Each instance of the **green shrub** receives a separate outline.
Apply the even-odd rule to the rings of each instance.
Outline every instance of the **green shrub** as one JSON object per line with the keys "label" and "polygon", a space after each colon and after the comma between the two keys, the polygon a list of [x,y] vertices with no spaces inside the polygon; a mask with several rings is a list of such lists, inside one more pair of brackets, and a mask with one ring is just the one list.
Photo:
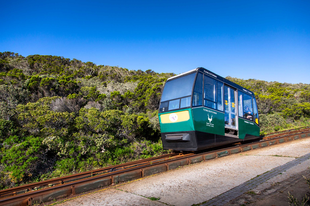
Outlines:
{"label": "green shrub", "polygon": [[5,171],[9,172],[9,176],[12,182],[17,183],[25,181],[32,177],[35,172],[36,174],[36,165],[38,164],[38,160],[42,149],[42,145],[41,143],[42,139],[40,137],[36,137],[30,136],[26,137],[24,141],[23,141],[16,136],[12,136],[6,140],[3,144],[9,146],[9,149],[2,151],[3,155],[1,161],[1,163],[5,165]]}
{"label": "green shrub", "polygon": [[309,118],[310,116],[310,103],[308,102],[302,102],[304,103],[299,103],[291,105],[291,107],[283,110],[283,116],[286,117],[291,117],[296,120],[300,119],[301,117],[305,117]]}

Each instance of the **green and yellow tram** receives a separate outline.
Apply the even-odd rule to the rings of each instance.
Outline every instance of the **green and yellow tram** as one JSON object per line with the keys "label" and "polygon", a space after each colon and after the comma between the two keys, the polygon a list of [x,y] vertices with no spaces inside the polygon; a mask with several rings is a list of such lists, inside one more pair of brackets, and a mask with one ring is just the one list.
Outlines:
{"label": "green and yellow tram", "polygon": [[196,151],[226,144],[259,138],[260,131],[259,124],[259,119],[256,101],[254,93],[202,67],[181,74],[170,78],[166,82],[163,91],[159,111],[159,119],[161,131],[161,136],[164,149],[171,149],[177,151]]}

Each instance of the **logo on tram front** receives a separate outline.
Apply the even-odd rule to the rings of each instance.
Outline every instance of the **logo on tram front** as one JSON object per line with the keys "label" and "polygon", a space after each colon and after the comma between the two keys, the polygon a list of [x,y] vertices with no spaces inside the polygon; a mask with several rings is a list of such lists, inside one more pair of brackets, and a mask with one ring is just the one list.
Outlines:
{"label": "logo on tram front", "polygon": [[174,113],[173,113],[169,115],[169,120],[172,122],[176,122],[178,119],[178,115]]}

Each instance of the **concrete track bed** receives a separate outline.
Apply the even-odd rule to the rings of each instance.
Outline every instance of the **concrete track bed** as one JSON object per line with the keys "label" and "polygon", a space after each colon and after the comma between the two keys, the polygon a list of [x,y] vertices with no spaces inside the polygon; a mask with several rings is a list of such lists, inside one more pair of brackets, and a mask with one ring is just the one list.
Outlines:
{"label": "concrete track bed", "polygon": [[[181,162],[169,165],[177,169],[153,175],[127,183],[120,184],[102,191],[98,191],[79,197],[75,197],[72,199],[61,203],[61,205],[161,205],[211,205],[240,204],[242,200],[237,198],[249,193],[262,191],[261,194],[267,189],[277,182],[289,181],[292,175],[306,171],[310,163],[309,157],[310,139],[299,138],[299,140],[282,143],[269,147],[247,151],[242,153],[237,153],[227,156],[224,155],[219,158],[215,159],[214,155],[205,155],[203,159],[210,159],[207,161],[202,161],[195,164],[182,166]],[[253,183],[251,180],[257,181],[254,186],[245,191],[237,187],[248,182]],[[260,180],[259,177],[265,177]],[[228,192],[232,191],[233,195]],[[300,162],[296,161],[300,158]]]}

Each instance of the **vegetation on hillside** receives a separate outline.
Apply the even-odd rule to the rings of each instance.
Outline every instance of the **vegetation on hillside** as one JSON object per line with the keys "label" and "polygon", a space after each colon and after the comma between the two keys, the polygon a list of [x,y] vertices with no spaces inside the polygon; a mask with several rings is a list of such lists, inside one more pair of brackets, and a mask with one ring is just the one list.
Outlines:
{"label": "vegetation on hillside", "polygon": [[[161,142],[157,111],[164,82],[174,74],[170,73],[156,73],[150,70],[144,71],[131,71],[124,68],[94,64],[90,62],[85,63],[75,59],[71,60],[63,57],[43,55],[31,55],[26,57],[10,52],[0,52],[0,185],[0,189],[15,186],[31,181],[36,181],[114,164],[141,158],[145,158],[164,153]],[[310,85],[304,84],[285,84],[255,80],[243,80],[229,77],[229,79],[255,92],[257,96],[261,127],[263,132],[270,132],[282,129],[309,124],[310,110]]]}

